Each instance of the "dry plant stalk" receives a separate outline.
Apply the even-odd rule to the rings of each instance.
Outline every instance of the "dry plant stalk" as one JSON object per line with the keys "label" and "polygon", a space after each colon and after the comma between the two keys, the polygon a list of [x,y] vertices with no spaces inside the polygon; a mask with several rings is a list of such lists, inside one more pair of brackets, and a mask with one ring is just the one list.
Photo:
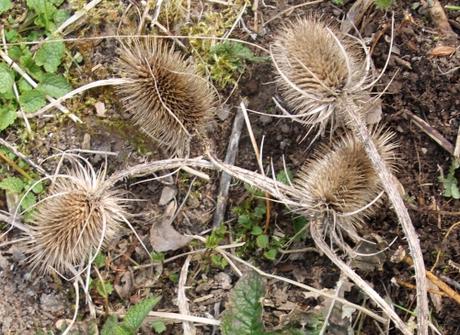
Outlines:
{"label": "dry plant stalk", "polygon": [[205,125],[212,114],[215,98],[207,80],[199,75],[192,62],[165,42],[154,38],[134,39],[122,44],[118,64],[119,71],[122,77],[130,79],[128,83],[117,87],[117,91],[125,108],[132,114],[132,121],[149,136],[157,140],[169,149],[173,149],[180,154],[186,153],[192,136],[196,133],[202,134]]}
{"label": "dry plant stalk", "polygon": [[[391,202],[406,236],[415,267],[417,287],[417,324],[419,334],[428,335],[428,318],[429,314],[424,262],[417,234],[412,224],[411,220],[389,168],[382,157],[367,128],[364,116],[369,109],[368,105],[370,101],[365,99],[369,94],[368,92],[384,73],[389,60],[389,57],[380,75],[374,80],[369,74],[371,60],[364,42],[355,37],[337,32],[315,19],[310,18],[289,24],[278,38],[273,47],[272,58],[280,76],[280,84],[285,93],[285,97],[291,105],[298,106],[293,109],[297,115],[303,118],[308,128],[319,126],[322,131],[329,122],[333,126],[338,122],[346,123],[363,146]],[[361,54],[365,54],[362,60],[358,59],[360,54],[357,49],[361,45]]]}

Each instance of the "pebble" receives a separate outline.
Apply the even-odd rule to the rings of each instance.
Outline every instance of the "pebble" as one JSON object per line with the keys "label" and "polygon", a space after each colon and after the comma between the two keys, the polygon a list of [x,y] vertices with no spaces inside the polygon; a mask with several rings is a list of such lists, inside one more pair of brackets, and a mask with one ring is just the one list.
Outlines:
{"label": "pebble", "polygon": [[177,193],[177,189],[174,187],[169,186],[165,186],[162,191],[160,198],[159,203],[160,206],[164,206],[168,204],[175,196]]}

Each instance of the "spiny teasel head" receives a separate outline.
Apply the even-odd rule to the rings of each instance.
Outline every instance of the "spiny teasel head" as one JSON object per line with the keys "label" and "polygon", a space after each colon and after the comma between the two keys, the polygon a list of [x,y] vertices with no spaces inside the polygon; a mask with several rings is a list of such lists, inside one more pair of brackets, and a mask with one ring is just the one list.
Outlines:
{"label": "spiny teasel head", "polygon": [[335,29],[314,18],[302,19],[286,24],[275,40],[272,46],[272,57],[274,65],[278,73],[278,82],[282,97],[295,115],[292,116],[309,127],[319,126],[322,133],[329,123],[333,130],[337,125],[343,124],[345,120],[342,114],[344,98],[351,98],[357,101],[367,99],[368,93],[362,91],[369,79],[368,72],[368,59],[361,44],[356,38],[342,34]]}
{"label": "spiny teasel head", "polygon": [[204,127],[212,113],[215,106],[215,97],[208,81],[199,75],[190,59],[187,59],[164,41],[153,38],[141,39],[143,40],[133,39],[122,45],[117,65],[121,76],[131,79],[130,83],[118,86],[117,91],[125,108],[130,112],[134,124],[150,137],[158,141],[168,149],[171,149],[180,155],[187,151],[191,137],[197,133],[203,133]]}
{"label": "spiny teasel head", "polygon": [[[295,186],[301,191],[304,196],[303,202],[304,208],[311,208],[311,213],[324,215],[333,214],[337,221],[348,227],[359,226],[361,222],[373,212],[375,204],[382,200],[380,196],[382,188],[380,180],[368,156],[362,143],[349,133],[334,141],[331,147],[322,146],[301,168],[295,180]],[[380,154],[390,169],[394,171],[396,163],[396,145],[393,139],[394,133],[379,128],[372,131],[372,138]]]}
{"label": "spiny teasel head", "polygon": [[65,174],[57,175],[49,189],[47,197],[40,201],[34,211],[26,246],[26,252],[29,256],[29,261],[32,267],[43,273],[53,271],[63,273],[86,266],[98,252],[102,248],[117,235],[126,214],[126,202],[123,191],[110,188],[105,182],[105,172],[96,173],[92,168],[88,169],[80,165],[75,165]]}

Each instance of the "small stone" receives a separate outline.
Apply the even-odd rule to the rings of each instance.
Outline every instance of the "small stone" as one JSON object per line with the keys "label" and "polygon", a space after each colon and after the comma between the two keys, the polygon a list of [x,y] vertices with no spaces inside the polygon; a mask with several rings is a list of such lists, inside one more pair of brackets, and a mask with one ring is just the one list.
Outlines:
{"label": "small stone", "polygon": [[96,115],[99,117],[105,117],[106,111],[105,104],[102,102],[96,102],[94,106],[96,111]]}
{"label": "small stone", "polygon": [[177,189],[175,187],[167,186],[163,188],[160,198],[159,203],[160,206],[164,206],[166,205],[174,198],[177,193]]}
{"label": "small stone", "polygon": [[259,118],[259,119],[263,126],[265,126],[271,123],[272,121],[272,117],[267,115],[261,115]]}
{"label": "small stone", "polygon": [[214,276],[215,281],[220,285],[218,286],[225,290],[228,290],[232,288],[232,282],[231,278],[228,274],[224,272],[221,272]]}
{"label": "small stone", "polygon": [[282,124],[280,128],[281,132],[285,133],[289,133],[291,129],[289,125],[285,124]]}
{"label": "small stone", "polygon": [[90,134],[86,133],[85,133],[83,137],[83,140],[81,145],[83,150],[90,150],[91,148],[91,138]]}
{"label": "small stone", "polygon": [[427,154],[428,150],[427,148],[423,147],[422,146],[421,150],[423,154]]}
{"label": "small stone", "polygon": [[216,113],[216,114],[220,121],[224,121],[229,117],[230,113],[230,108],[226,105],[225,105],[220,108],[217,108]]}
{"label": "small stone", "polygon": [[60,314],[64,313],[65,307],[61,302],[62,301],[55,296],[56,295],[48,294],[43,294],[40,298],[40,302],[42,309],[48,312],[55,314],[59,313]]}

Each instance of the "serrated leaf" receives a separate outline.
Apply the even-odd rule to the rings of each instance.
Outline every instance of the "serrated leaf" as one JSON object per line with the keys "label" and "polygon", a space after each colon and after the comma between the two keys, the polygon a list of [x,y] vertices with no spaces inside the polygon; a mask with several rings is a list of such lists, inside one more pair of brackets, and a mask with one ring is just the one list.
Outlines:
{"label": "serrated leaf", "polygon": [[155,333],[160,334],[167,330],[166,326],[163,321],[159,320],[158,320],[151,322],[151,325]]}
{"label": "serrated leaf", "polygon": [[38,110],[46,104],[45,95],[41,92],[35,89],[32,90],[28,91],[27,91],[21,94],[19,99],[21,106],[25,112],[30,113],[34,112]]}
{"label": "serrated leaf", "polygon": [[[32,189],[32,193],[33,192],[36,194],[42,193],[44,189],[43,184],[42,182],[38,182]],[[33,180],[30,184],[30,186],[34,184],[37,181]]]}
{"label": "serrated leaf", "polygon": [[129,308],[121,326],[125,329],[134,334],[142,324],[142,323],[148,314],[159,301],[160,301],[161,297],[153,297],[151,298],[147,298],[133,306]]}
{"label": "serrated leaf", "polygon": [[65,44],[61,41],[49,41],[51,42],[44,43],[39,49],[36,54],[35,59],[36,65],[43,66],[46,72],[52,73],[56,72],[58,68],[61,63],[62,58],[64,54]]}
{"label": "serrated leaf", "polygon": [[61,75],[55,74],[45,74],[36,89],[47,95],[49,95],[55,98],[58,98],[62,96],[71,91],[71,87],[66,78]]}
{"label": "serrated leaf", "polygon": [[16,177],[8,177],[3,179],[0,183],[0,189],[10,192],[15,193],[20,193],[23,189],[25,185],[24,183],[20,178]]}
{"label": "serrated leaf", "polygon": [[101,331],[101,335],[133,335],[128,331],[126,330],[118,324],[116,316],[112,315],[107,318],[107,319]]}
{"label": "serrated leaf", "polygon": [[4,63],[0,63],[0,93],[6,93],[9,91],[11,91],[14,83],[14,74],[10,68]]}
{"label": "serrated leaf", "polygon": [[100,296],[104,298],[108,298],[108,297],[113,291],[113,287],[111,283],[110,282],[106,282],[99,280],[97,280],[96,283],[96,289]]}
{"label": "serrated leaf", "polygon": [[12,124],[13,124],[17,117],[16,111],[10,108],[0,108],[0,131],[5,129]]}
{"label": "serrated leaf", "polygon": [[229,301],[226,309],[223,314],[220,328],[223,335],[262,335],[264,332],[262,321],[262,307],[261,300],[265,293],[265,289],[261,277],[254,272],[251,272],[240,279],[231,292]]}
{"label": "serrated leaf", "polygon": [[1,14],[12,8],[12,4],[11,0],[0,0],[0,14]]}

